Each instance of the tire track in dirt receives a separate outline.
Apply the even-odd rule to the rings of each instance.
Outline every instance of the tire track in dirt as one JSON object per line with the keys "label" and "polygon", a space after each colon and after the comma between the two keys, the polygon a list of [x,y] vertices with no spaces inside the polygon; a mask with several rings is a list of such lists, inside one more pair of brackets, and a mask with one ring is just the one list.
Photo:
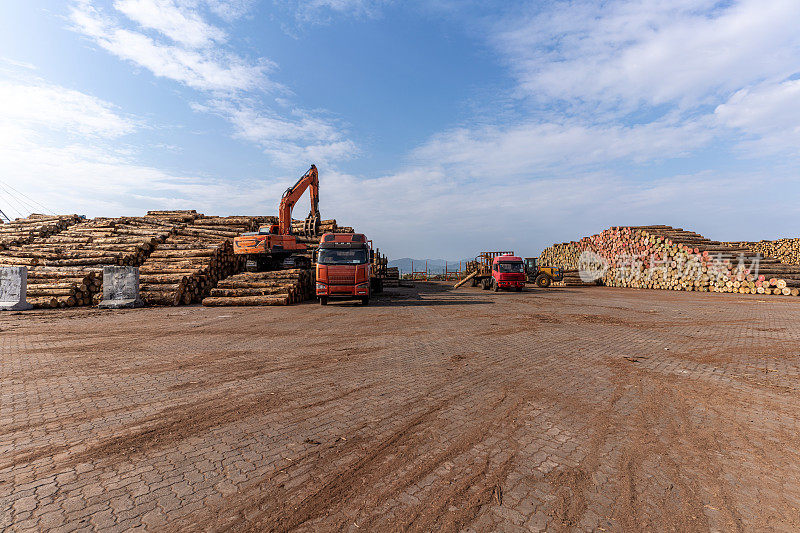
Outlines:
{"label": "tire track in dirt", "polygon": [[[297,469],[299,465],[329,464],[335,461],[337,456],[345,456],[360,448],[360,444],[370,445],[367,453],[358,454],[355,460],[338,469],[317,487],[298,501],[292,499],[308,487],[298,487],[293,493],[271,483],[274,472],[258,483],[254,489],[244,491],[244,499],[239,501],[229,499],[225,508],[212,511],[216,518],[211,529],[234,529],[242,531],[262,531],[262,524],[269,524],[270,531],[285,532],[298,527],[321,514],[328,514],[337,502],[347,501],[360,488],[356,483],[357,479],[380,466],[387,456],[393,453],[395,447],[407,442],[417,434],[414,429],[436,414],[447,404],[449,400],[442,400],[405,420],[401,426],[392,430],[389,435],[375,442],[350,438],[343,446],[329,448],[327,452],[306,453],[292,462],[291,466]],[[195,518],[187,524],[178,525],[179,530],[187,526],[193,530],[208,528],[207,516]],[[408,410],[398,411],[398,419],[401,412],[408,414]]]}
{"label": "tire track in dirt", "polygon": [[[12,454],[11,460],[0,465],[0,470],[22,463],[30,463],[46,457],[67,454],[65,460],[56,462],[52,468],[62,470],[84,462],[93,462],[112,457],[125,457],[144,452],[152,448],[163,447],[186,439],[192,436],[205,434],[213,428],[235,423],[243,419],[266,414],[289,402],[287,395],[270,392],[242,396],[231,390],[227,390],[221,393],[167,407],[123,427],[113,428],[113,436],[90,441],[42,446],[29,451]],[[371,388],[373,384],[365,384],[304,405],[300,409],[312,409]]]}
{"label": "tire track in dirt", "polygon": [[[634,368],[615,360],[609,365],[618,370],[619,379],[635,385],[639,402],[630,420],[623,450],[618,463],[617,500],[619,504],[613,516],[623,531],[638,531],[656,528],[677,531],[710,531],[723,525],[710,523],[705,511],[708,507],[720,511],[725,530],[744,531],[743,522],[723,476],[724,468],[719,459],[726,456],[717,427],[709,428],[693,419],[692,413],[698,406],[698,387],[687,387],[694,393],[691,399],[679,391],[682,387],[666,387],[645,369]],[[701,395],[707,401],[711,395]],[[686,475],[687,470],[693,473],[691,477]]]}
{"label": "tire track in dirt", "polygon": [[[286,488],[277,482],[279,470],[268,474],[251,488],[243,491],[244,500],[239,502],[228,500],[226,507],[214,511],[214,528],[226,529],[230,528],[259,531],[262,524],[270,524],[270,530],[287,531],[305,525],[322,515],[338,523],[330,529],[349,526],[349,519],[335,518],[352,502],[350,515],[359,516],[362,509],[372,507],[403,487],[415,482],[448,459],[475,444],[486,430],[484,415],[496,405],[508,401],[504,396],[496,402],[485,405],[474,432],[468,432],[473,438],[461,439],[439,455],[421,463],[418,469],[412,468],[397,479],[388,482],[390,488],[383,491],[370,490],[367,497],[372,503],[365,505],[355,505],[355,496],[366,486],[376,486],[368,480],[385,482],[400,470],[408,467],[422,447],[429,443],[436,430],[443,422],[440,414],[458,400],[464,400],[459,394],[450,395],[432,404],[430,400],[440,387],[436,386],[385,416],[383,420],[405,420],[400,427],[392,429],[385,435],[361,435],[362,431],[370,429],[370,423],[366,422],[347,431],[351,436],[344,444],[332,445],[323,451],[312,450],[291,461],[290,467],[323,473],[314,488],[308,489],[315,481],[310,479],[306,486]],[[179,528],[204,529],[210,518],[203,513],[182,524]],[[325,467],[351,455],[357,458],[326,474]],[[485,380],[484,375],[475,381],[476,388]],[[409,413],[418,412],[408,419]],[[284,502],[276,507],[275,502]]]}
{"label": "tire track in dirt", "polygon": [[238,398],[231,390],[215,396],[183,403],[165,408],[149,416],[137,420],[126,427],[113,429],[115,435],[95,440],[47,446],[13,455],[11,461],[0,465],[0,470],[22,463],[30,463],[42,458],[67,453],[66,461],[57,461],[56,468],[67,468],[85,462],[95,461],[112,456],[126,456],[155,447],[167,445],[207,431],[213,428],[264,412],[268,408],[273,408],[280,404],[279,396],[273,393]]}

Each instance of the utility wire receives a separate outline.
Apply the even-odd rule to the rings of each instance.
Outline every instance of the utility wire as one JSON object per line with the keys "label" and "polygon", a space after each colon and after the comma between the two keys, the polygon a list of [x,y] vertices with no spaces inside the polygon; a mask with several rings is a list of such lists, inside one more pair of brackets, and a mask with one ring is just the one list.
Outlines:
{"label": "utility wire", "polygon": [[8,222],[11,222],[11,220],[1,209],[0,211],[0,215],[5,218]]}
{"label": "utility wire", "polygon": [[[19,215],[20,217],[24,218],[24,216],[10,201],[6,200],[5,202],[7,206]],[[0,199],[4,196],[0,195]]]}
{"label": "utility wire", "polygon": [[8,184],[0,180],[0,184],[2,184],[16,192],[20,195],[26,198],[35,204],[52,214],[57,215],[55,212],[49,209],[44,205],[29,197],[20,191],[19,191]]}
{"label": "utility wire", "polygon": [[0,182],[0,189],[4,190],[9,196],[15,200],[18,204],[22,206],[25,211],[32,213],[36,210],[35,206],[34,206],[10,190],[10,187],[2,182]]}

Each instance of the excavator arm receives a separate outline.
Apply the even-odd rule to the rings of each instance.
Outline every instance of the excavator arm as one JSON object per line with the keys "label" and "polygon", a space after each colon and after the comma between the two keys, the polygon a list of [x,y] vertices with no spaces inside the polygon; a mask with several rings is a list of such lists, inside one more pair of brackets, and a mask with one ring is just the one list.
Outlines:
{"label": "excavator arm", "polygon": [[311,200],[311,210],[305,222],[305,231],[315,231],[319,224],[320,219],[319,204],[319,183],[318,172],[316,166],[312,164],[310,169],[300,178],[294,186],[286,190],[282,197],[279,210],[279,235],[288,235],[292,233],[292,211],[296,203],[302,196],[306,189],[310,189],[309,192]]}

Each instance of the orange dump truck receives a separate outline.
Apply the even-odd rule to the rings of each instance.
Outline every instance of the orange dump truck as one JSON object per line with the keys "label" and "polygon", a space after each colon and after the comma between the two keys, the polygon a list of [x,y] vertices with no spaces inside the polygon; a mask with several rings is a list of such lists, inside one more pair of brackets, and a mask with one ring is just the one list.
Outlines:
{"label": "orange dump truck", "polygon": [[321,238],[317,255],[316,278],[316,293],[321,305],[326,305],[329,299],[353,299],[360,300],[363,305],[368,305],[371,295],[380,291],[381,280],[373,276],[372,265],[373,254],[371,243],[364,234],[348,234],[326,233]]}

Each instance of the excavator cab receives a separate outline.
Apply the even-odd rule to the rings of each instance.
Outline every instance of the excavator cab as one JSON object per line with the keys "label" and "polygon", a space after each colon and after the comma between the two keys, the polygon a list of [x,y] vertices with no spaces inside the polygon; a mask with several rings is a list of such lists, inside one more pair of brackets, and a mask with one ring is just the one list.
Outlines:
{"label": "excavator cab", "polygon": [[274,225],[261,226],[258,231],[258,235],[273,235],[278,234],[279,226],[276,224],[272,224]]}

